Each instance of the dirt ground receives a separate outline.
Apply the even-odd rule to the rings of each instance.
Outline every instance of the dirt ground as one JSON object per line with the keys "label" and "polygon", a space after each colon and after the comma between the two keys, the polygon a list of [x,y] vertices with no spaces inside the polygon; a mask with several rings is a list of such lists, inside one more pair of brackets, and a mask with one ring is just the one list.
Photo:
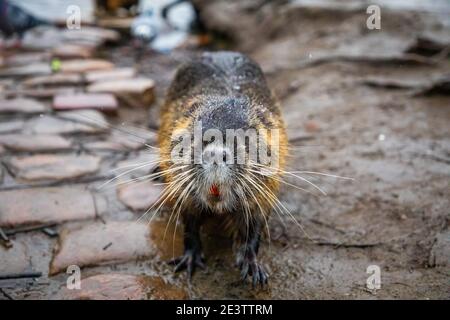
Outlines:
{"label": "dirt ground", "polygon": [[[188,285],[184,274],[176,275],[164,261],[181,250],[179,230],[172,246],[172,236],[162,237],[166,226],[164,218],[151,225],[151,234],[161,254],[146,259],[82,268],[82,277],[112,273],[157,276],[194,299],[450,299],[450,105],[449,74],[450,22],[426,8],[381,7],[381,30],[369,30],[366,26],[365,2],[320,1],[315,4],[308,1],[205,1],[197,1],[206,26],[223,37],[222,48],[246,52],[261,65],[274,92],[280,99],[291,145],[289,169],[319,172],[354,178],[349,180],[311,174],[307,177],[322,188],[327,195],[313,195],[288,186],[283,188],[280,199],[301,225],[294,224],[289,217],[273,215],[270,224],[270,240],[265,238],[260,258],[271,274],[268,290],[251,290],[250,284],[241,284],[227,239],[204,233],[204,242],[208,268],[195,274],[192,285]],[[124,109],[110,122],[157,128],[159,108],[177,65],[196,52],[180,49],[168,55],[146,53],[136,61],[133,49],[126,43],[105,49],[103,55],[120,66],[135,66],[141,74],[156,81],[156,100],[145,118],[142,110]],[[0,283],[0,297],[19,299],[58,297],[68,274],[47,275],[57,239],[48,237],[39,231],[15,234],[14,241],[26,246],[33,269],[42,271],[44,276],[38,280],[17,280]],[[108,200],[108,209],[102,220],[134,221],[138,216],[116,201],[114,190],[101,192]],[[367,268],[372,265],[380,266],[382,288],[370,291],[366,286]],[[118,161],[136,156],[136,152],[121,154],[107,154],[103,172]],[[91,222],[71,222],[55,229],[83,226]],[[106,180],[99,179],[93,182],[75,182],[93,188]],[[289,182],[309,188],[295,180],[287,178]],[[171,225],[168,234],[174,233]],[[448,3],[444,9],[450,12]]]}

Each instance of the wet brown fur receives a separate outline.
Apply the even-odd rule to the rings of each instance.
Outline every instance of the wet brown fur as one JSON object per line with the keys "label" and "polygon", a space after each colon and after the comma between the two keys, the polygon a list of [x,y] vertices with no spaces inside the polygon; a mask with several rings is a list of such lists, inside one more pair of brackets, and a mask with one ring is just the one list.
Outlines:
{"label": "wet brown fur", "polygon": [[[171,142],[170,138],[175,130],[187,129],[191,131],[194,120],[204,112],[205,101],[218,96],[224,97],[236,94],[247,97],[251,100],[251,111],[248,126],[257,129],[280,129],[279,164],[279,169],[284,170],[287,146],[287,138],[279,104],[267,85],[261,70],[257,64],[244,55],[230,52],[218,52],[216,53],[205,53],[199,58],[180,67],[167,94],[166,101],[161,110],[161,124],[159,132],[159,143],[161,159],[168,161],[161,164],[161,170],[167,170],[170,165]],[[263,209],[264,219],[267,219],[274,205],[272,201],[256,190],[252,188]],[[274,179],[266,178],[263,182],[274,194],[278,194],[279,182]],[[228,216],[223,220],[225,227],[233,233],[233,229],[236,224],[235,216]],[[253,210],[261,211],[253,199],[249,197],[247,200]],[[170,182],[173,177],[169,172],[165,177],[166,182]],[[196,214],[195,210],[185,209],[188,214]],[[281,173],[276,172],[275,176],[280,179]],[[187,201],[186,206],[191,205],[192,201]]]}

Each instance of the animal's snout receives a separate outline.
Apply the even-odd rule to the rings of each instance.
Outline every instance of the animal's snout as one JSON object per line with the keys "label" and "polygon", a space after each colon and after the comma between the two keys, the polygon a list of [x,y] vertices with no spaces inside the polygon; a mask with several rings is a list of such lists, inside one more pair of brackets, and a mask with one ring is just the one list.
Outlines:
{"label": "animal's snout", "polygon": [[225,166],[227,163],[227,161],[230,161],[232,156],[230,151],[225,147],[219,145],[213,144],[207,145],[203,152],[202,162],[203,166],[208,167],[212,165],[215,166]]}

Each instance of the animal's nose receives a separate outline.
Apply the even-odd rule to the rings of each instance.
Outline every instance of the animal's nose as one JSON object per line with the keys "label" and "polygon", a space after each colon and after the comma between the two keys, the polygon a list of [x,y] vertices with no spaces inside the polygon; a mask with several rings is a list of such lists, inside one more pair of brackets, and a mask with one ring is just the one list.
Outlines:
{"label": "animal's nose", "polygon": [[227,161],[231,159],[231,154],[228,149],[222,146],[214,145],[209,145],[204,149],[203,154],[203,164],[208,165],[208,164],[217,165],[224,165],[228,162]]}

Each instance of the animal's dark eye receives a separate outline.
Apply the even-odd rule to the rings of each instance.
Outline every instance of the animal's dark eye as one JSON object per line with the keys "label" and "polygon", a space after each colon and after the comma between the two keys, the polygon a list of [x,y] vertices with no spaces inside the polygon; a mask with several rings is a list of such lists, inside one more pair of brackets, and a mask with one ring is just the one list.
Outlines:
{"label": "animal's dark eye", "polygon": [[223,162],[225,163],[227,159],[227,155],[226,151],[223,151]]}

